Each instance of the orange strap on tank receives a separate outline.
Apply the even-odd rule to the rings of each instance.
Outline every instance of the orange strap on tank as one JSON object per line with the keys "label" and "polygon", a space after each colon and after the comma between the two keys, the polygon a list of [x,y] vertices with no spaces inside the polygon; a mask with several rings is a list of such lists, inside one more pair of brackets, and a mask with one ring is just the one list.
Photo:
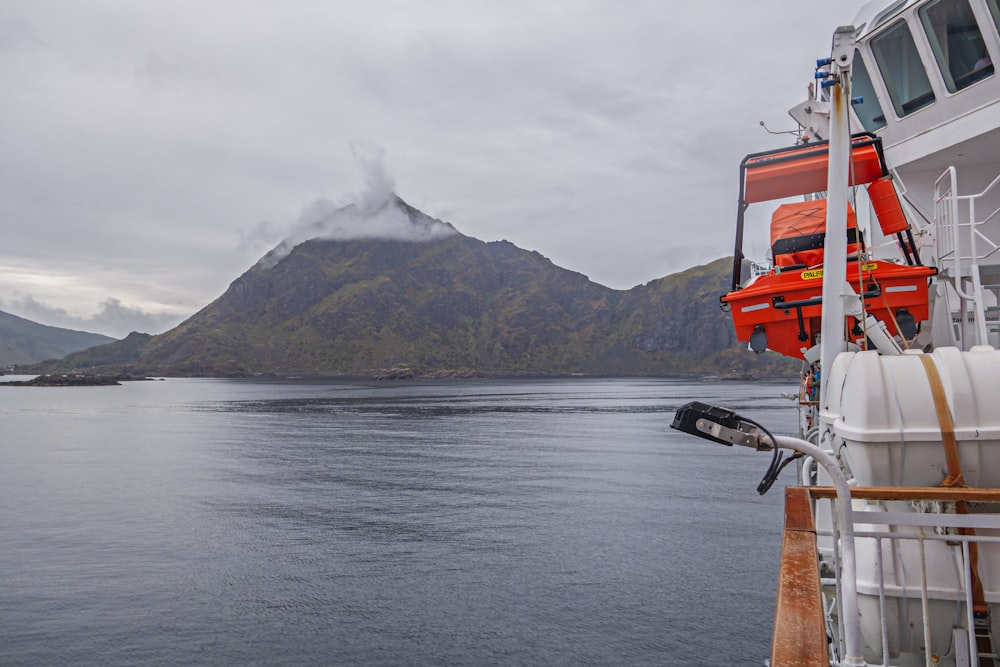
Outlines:
{"label": "orange strap on tank", "polygon": [[[941,484],[942,487],[963,487],[967,486],[963,479],[954,428],[954,424],[941,378],[937,368],[930,355],[919,355],[929,381],[944,446],[948,476]],[[973,609],[977,616],[988,619],[989,609],[985,601],[984,588],[978,573],[978,550],[976,542],[969,542],[969,567],[972,583],[972,593]],[[992,642],[987,625],[983,628],[976,627],[975,633],[980,652],[992,654]],[[956,504],[956,513],[961,514],[968,514],[968,503],[959,500]],[[975,530],[970,528],[962,528],[958,531],[964,535],[975,535]],[[979,663],[984,666],[993,664],[992,659],[988,659],[984,656]]]}
{"label": "orange strap on tank", "polygon": [[954,424],[941,378],[937,368],[929,354],[918,356],[924,367],[930,386],[941,433],[945,454],[948,476],[941,484],[942,487],[961,487],[966,486],[962,474],[954,430]]}

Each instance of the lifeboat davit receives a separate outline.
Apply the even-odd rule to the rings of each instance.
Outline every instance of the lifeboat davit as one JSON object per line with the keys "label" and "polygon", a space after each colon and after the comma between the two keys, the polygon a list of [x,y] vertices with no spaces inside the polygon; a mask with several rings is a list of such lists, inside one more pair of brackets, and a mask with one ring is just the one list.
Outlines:
{"label": "lifeboat davit", "polygon": [[[815,199],[779,205],[771,219],[772,268],[741,286],[743,213],[749,203],[814,193],[825,187],[827,146],[808,145],[748,156],[741,165],[742,181],[732,290],[719,299],[731,312],[737,337],[758,353],[768,349],[787,356],[803,359],[806,351],[818,342],[822,312],[823,259],[827,214],[826,199]],[[922,266],[883,159],[880,139],[867,134],[854,137],[852,159],[852,184],[869,186],[869,194],[884,234],[896,234],[906,263],[866,259],[863,237],[857,227],[855,212],[848,206],[847,235],[847,282],[861,298],[865,313],[883,323],[889,335],[909,340],[916,334],[917,323],[929,318],[928,281],[938,271],[933,267]],[[846,317],[844,332],[862,348],[866,348],[866,325],[863,318]]]}

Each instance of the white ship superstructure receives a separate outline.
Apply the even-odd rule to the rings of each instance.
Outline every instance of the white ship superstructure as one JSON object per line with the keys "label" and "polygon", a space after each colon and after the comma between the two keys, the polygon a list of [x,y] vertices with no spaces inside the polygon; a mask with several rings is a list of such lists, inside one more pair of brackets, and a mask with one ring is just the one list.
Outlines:
{"label": "white ship superstructure", "polygon": [[[721,300],[732,313],[738,338],[758,353],[770,349],[803,360],[803,387],[799,402],[802,430],[798,438],[780,436],[724,408],[692,403],[679,410],[673,426],[711,440],[775,451],[761,490],[766,490],[784,466],[778,449],[795,450],[799,484],[786,490],[786,519],[771,665],[1000,665],[1000,312],[1000,81],[995,64],[1000,58],[1000,8],[997,0],[901,0],[868,3],[851,25],[835,29],[830,56],[817,62],[817,80],[806,101],[789,111],[802,128],[796,146],[747,156],[740,168],[740,192],[732,289]],[[769,204],[774,209],[770,269],[745,278],[742,242],[745,209]]]}

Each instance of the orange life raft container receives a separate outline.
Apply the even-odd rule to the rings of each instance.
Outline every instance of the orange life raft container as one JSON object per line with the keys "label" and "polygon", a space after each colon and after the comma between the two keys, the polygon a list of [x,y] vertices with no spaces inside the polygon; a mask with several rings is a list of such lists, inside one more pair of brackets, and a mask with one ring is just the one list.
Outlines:
{"label": "orange life raft container", "polygon": [[[774,264],[782,268],[796,266],[807,268],[822,265],[825,236],[827,201],[822,199],[780,205],[773,214],[770,230],[771,247]],[[849,256],[856,255],[860,246],[856,218],[853,208],[848,205],[847,237],[848,245],[847,252]]]}

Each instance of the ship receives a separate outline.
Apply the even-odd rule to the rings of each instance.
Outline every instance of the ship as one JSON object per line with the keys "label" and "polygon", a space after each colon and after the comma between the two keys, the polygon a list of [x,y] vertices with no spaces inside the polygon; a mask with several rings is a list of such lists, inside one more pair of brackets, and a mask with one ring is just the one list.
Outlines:
{"label": "ship", "polygon": [[[767,492],[786,468],[796,477],[785,489],[785,511],[769,666],[775,667],[884,665],[896,667],[1000,665],[1000,218],[1000,81],[994,65],[1000,57],[1000,7],[997,0],[874,0],[863,7],[851,24],[834,28],[829,51],[820,53],[804,101],[788,111],[797,124],[794,144],[746,156],[740,165],[732,281],[719,306],[731,313],[737,339],[755,352],[772,351],[800,360],[799,433],[786,436],[728,408],[692,401],[678,409],[671,426],[712,442],[750,447],[772,455],[758,491]],[[748,227],[770,216],[768,256],[745,258],[742,245]]]}

